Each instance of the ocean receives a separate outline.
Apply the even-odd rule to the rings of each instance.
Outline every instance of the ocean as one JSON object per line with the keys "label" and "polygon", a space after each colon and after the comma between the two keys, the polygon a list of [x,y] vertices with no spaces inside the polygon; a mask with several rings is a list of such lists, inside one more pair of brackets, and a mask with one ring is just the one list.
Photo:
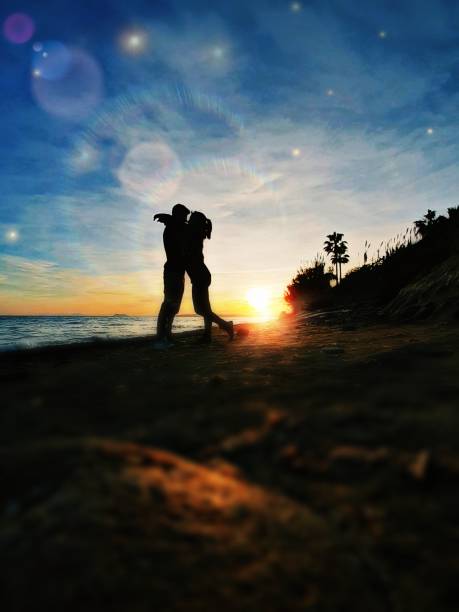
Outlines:
{"label": "ocean", "polygon": [[[48,346],[73,344],[103,339],[114,339],[140,337],[155,334],[157,317],[149,316],[122,316],[0,316],[0,351],[4,352]],[[203,318],[195,316],[185,317],[176,317],[173,330],[176,333],[203,328]],[[256,318],[244,317],[232,317],[235,323],[254,322]]]}

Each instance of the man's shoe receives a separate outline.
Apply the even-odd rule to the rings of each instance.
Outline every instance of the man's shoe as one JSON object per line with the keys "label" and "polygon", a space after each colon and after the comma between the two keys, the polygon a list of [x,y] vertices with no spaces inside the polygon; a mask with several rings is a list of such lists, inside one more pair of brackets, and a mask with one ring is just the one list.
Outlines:
{"label": "man's shoe", "polygon": [[164,339],[159,339],[155,340],[153,344],[153,348],[157,350],[165,350],[173,347],[174,345],[170,340],[163,338]]}

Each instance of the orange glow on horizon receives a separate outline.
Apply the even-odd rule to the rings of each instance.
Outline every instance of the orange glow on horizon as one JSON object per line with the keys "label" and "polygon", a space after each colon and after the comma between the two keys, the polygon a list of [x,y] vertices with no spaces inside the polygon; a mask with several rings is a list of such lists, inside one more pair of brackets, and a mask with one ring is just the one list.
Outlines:
{"label": "orange glow on horizon", "polygon": [[[124,314],[132,316],[157,316],[161,303],[161,298],[156,296],[149,299],[144,296],[119,299],[102,299],[86,299],[79,297],[74,299],[68,297],[54,298],[4,299],[0,309],[0,315],[23,316],[81,315],[86,316],[111,316],[115,314]],[[274,318],[279,315],[281,311],[287,309],[281,298],[274,300],[265,308],[250,302],[246,299],[235,300],[227,299],[215,299],[211,297],[212,309],[221,316],[236,316],[259,317],[266,319]],[[190,296],[185,295],[179,315],[188,316],[195,314]]]}

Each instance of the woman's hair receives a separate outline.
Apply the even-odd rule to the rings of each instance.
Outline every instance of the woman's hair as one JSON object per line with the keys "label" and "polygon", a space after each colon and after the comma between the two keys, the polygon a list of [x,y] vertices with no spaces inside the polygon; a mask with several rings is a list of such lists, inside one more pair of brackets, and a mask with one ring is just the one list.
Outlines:
{"label": "woman's hair", "polygon": [[196,211],[191,213],[188,224],[192,231],[200,235],[203,239],[205,238],[210,239],[212,231],[212,224],[211,220],[206,217],[203,213]]}

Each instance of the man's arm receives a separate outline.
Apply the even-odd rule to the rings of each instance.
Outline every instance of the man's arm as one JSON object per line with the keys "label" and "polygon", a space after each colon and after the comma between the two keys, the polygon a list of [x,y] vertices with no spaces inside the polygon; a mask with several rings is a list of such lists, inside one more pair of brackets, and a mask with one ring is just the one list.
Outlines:
{"label": "man's arm", "polygon": [[172,220],[172,216],[170,214],[162,213],[158,213],[154,215],[153,220],[162,223],[166,225]]}

